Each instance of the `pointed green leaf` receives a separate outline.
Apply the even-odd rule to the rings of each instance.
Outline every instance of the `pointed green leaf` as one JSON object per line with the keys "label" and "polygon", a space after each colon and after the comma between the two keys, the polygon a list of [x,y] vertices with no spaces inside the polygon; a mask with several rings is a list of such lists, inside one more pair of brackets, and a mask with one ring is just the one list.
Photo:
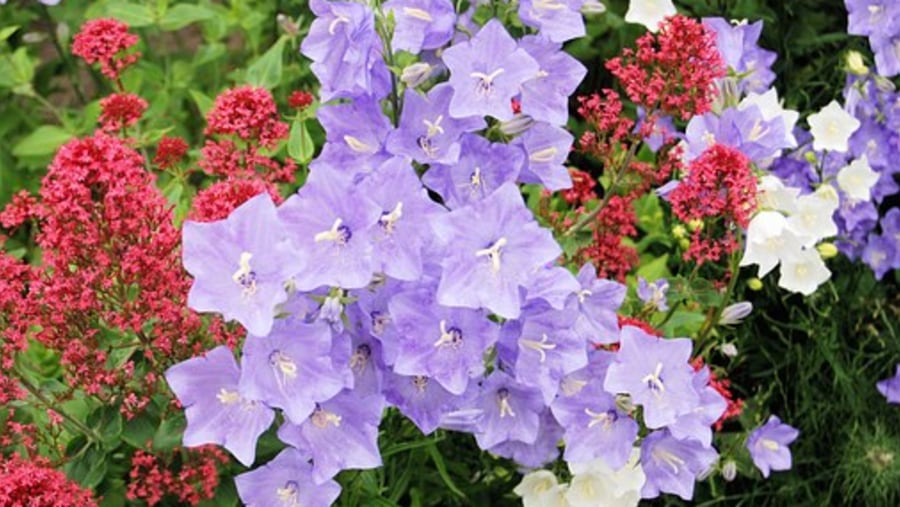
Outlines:
{"label": "pointed green leaf", "polygon": [[283,70],[283,58],[284,48],[287,40],[283,35],[274,45],[248,67],[246,74],[246,81],[252,85],[269,89],[275,88],[281,81]]}

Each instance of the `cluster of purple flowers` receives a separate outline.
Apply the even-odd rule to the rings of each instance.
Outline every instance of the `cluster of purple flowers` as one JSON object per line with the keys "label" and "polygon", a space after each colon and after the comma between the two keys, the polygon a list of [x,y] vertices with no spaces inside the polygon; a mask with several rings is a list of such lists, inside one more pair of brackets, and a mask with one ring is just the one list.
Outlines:
{"label": "cluster of purple flowers", "polygon": [[[312,1],[317,16],[302,47],[322,85],[322,100],[343,99],[318,110],[327,140],[303,187],[278,207],[267,194],[257,195],[220,222],[184,224],[184,265],[194,278],[188,305],[239,321],[248,331],[239,364],[225,346],[170,368],[166,378],[186,410],[185,445],[221,444],[246,466],[254,462],[257,438],[271,426],[279,409],[285,417],[276,434],[288,447],[271,462],[236,479],[241,498],[250,505],[330,505],[341,491],[333,477],[342,470],[374,468],[382,464],[376,437],[384,408],[394,406],[426,434],[441,428],[471,432],[481,448],[534,468],[559,458],[558,440],[566,441],[564,459],[574,463],[602,459],[613,469],[624,467],[640,434],[641,461],[647,480],[642,492],[648,499],[666,491],[690,499],[695,480],[716,463],[711,426],[725,410],[725,399],[708,385],[709,371],[690,367],[691,340],[655,338],[632,326],[619,330],[616,313],[627,292],[623,285],[598,278],[589,264],[576,275],[554,263],[562,251],[548,230],[539,226],[515,184],[538,183],[551,191],[572,186],[564,163],[573,139],[562,127],[567,119],[567,100],[586,70],[561,49],[561,42],[584,33],[577,2],[521,2],[521,20],[540,31],[516,41],[496,19],[476,27],[466,13],[458,17],[450,1],[391,0],[377,13],[362,3]],[[420,60],[392,76],[389,64],[394,49],[420,54]],[[597,344],[620,343],[617,353],[598,349]],[[454,31],[457,24],[468,27],[469,38]]]}
{"label": "cluster of purple flowers", "polygon": [[848,25],[848,32],[853,35],[867,36],[874,54],[878,75],[889,77],[900,74],[900,3],[893,0],[845,0],[845,4],[849,14]]}

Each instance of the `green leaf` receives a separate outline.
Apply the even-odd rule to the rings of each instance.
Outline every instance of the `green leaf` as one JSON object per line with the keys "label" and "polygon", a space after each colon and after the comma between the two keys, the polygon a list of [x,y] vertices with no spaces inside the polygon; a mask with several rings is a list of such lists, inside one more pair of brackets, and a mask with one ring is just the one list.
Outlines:
{"label": "green leaf", "polygon": [[3,42],[9,39],[20,27],[16,25],[12,25],[14,26],[10,26],[0,29],[0,42]]}
{"label": "green leaf", "polygon": [[283,54],[285,45],[287,40],[285,36],[281,36],[273,46],[248,67],[246,74],[246,80],[249,84],[269,89],[275,88],[280,83],[283,71]]}
{"label": "green leaf", "polygon": [[288,152],[291,157],[301,164],[308,164],[312,159],[315,147],[305,122],[301,120],[295,120],[292,124],[289,137],[288,146]]}
{"label": "green leaf", "polygon": [[462,498],[466,498],[466,496],[455,484],[450,476],[445,462],[436,445],[427,447],[428,452],[433,461],[444,484],[452,493]]}
{"label": "green leaf", "polygon": [[706,316],[702,313],[680,310],[676,310],[668,321],[661,327],[666,336],[678,335],[679,336],[691,336],[695,334],[706,320]]}
{"label": "green leaf", "polygon": [[183,4],[177,4],[166,12],[159,24],[162,29],[168,31],[177,30],[193,23],[206,20],[212,18],[216,13],[206,7],[201,5]]}
{"label": "green leaf", "polygon": [[148,6],[117,1],[107,4],[105,11],[106,15],[117,19],[128,24],[133,28],[148,26],[153,25],[156,20],[155,12]]}
{"label": "green leaf", "polygon": [[182,413],[178,413],[163,421],[157,429],[153,438],[153,449],[161,451],[167,451],[171,450],[175,447],[181,445],[184,431],[186,425],[186,421]]}
{"label": "green leaf", "polygon": [[66,475],[71,479],[79,483],[86,488],[94,488],[103,481],[108,467],[106,459],[106,454],[97,446],[93,444],[86,444],[86,446],[79,449],[72,460],[67,462],[64,468]]}
{"label": "green leaf", "polygon": [[671,274],[667,268],[668,254],[649,261],[642,259],[641,260],[640,266],[637,271],[637,275],[646,279],[649,281],[654,281],[660,278],[668,278]]}
{"label": "green leaf", "polygon": [[27,157],[44,156],[54,153],[56,149],[73,137],[73,135],[60,127],[52,125],[44,125],[39,127],[20,141],[13,147],[12,152],[16,157]]}
{"label": "green leaf", "polygon": [[143,412],[125,423],[121,437],[128,444],[136,448],[144,448],[148,442],[151,442],[154,438],[158,424],[158,420],[145,412]]}
{"label": "green leaf", "polygon": [[200,113],[205,116],[208,111],[213,107],[214,101],[202,92],[197,90],[191,89],[189,92],[197,107]]}

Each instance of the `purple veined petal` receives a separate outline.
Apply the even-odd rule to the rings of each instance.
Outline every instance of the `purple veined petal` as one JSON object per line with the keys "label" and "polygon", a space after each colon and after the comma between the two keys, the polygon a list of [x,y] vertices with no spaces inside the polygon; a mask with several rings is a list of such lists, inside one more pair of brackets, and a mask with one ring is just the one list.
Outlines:
{"label": "purple veined petal", "polygon": [[450,84],[453,88],[454,94],[450,104],[450,115],[457,118],[491,116],[501,120],[508,120],[514,117],[510,102],[512,98],[519,94],[519,89],[523,82],[537,74],[539,69],[536,61],[524,50],[518,48],[516,43],[498,20],[492,19],[469,41],[455,44],[443,52],[442,58],[450,71]]}
{"label": "purple veined petal", "polygon": [[424,376],[405,376],[390,372],[386,374],[385,393],[387,401],[398,408],[402,414],[411,420],[425,435],[429,435],[439,427],[444,416],[454,411],[457,398],[432,379]]}
{"label": "purple veined petal", "polygon": [[518,10],[520,18],[525,25],[538,29],[539,33],[553,42],[560,43],[586,35],[583,18],[580,10],[583,0],[522,0]]}
{"label": "purple veined petal", "polygon": [[748,438],[747,445],[755,466],[762,472],[763,476],[767,478],[772,470],[778,471],[789,470],[792,465],[791,454],[788,445],[799,437],[799,430],[783,423],[777,416],[772,415],[765,424],[752,432]]}
{"label": "purple veined petal", "polygon": [[487,450],[507,441],[517,441],[528,444],[537,441],[540,424],[540,418],[545,408],[540,392],[519,384],[509,375],[497,369],[479,386],[473,387],[471,409],[478,409],[483,412],[476,426],[475,433],[476,441],[481,449]]}
{"label": "purple veined petal", "polygon": [[539,300],[544,301],[553,308],[559,310],[563,309],[570,297],[577,293],[581,288],[577,280],[567,269],[560,266],[548,266],[537,270],[531,278],[526,282],[525,293],[526,303]]}
{"label": "purple veined petal", "polygon": [[454,32],[456,17],[454,5],[450,0],[390,0],[382,6],[383,10],[394,14],[395,26],[392,41],[392,49],[397,50],[402,50],[417,54],[423,49],[436,49],[449,42]]}
{"label": "purple veined petal", "polygon": [[525,207],[517,187],[508,183],[483,200],[435,219],[435,234],[447,252],[441,263],[443,270],[437,292],[438,304],[471,308],[485,308],[505,318],[517,318],[521,310],[519,290],[533,271],[555,260],[562,251],[549,231],[538,226],[529,210]]}
{"label": "purple veined petal", "polygon": [[307,182],[298,193],[288,199],[278,210],[279,217],[290,235],[291,244],[296,258],[308,260],[305,268],[297,271],[294,276],[294,286],[300,290],[310,290],[324,285],[341,287],[346,289],[361,288],[369,284],[375,272],[373,255],[372,234],[381,215],[380,207],[360,193],[357,187],[347,175],[321,168],[311,172]]}
{"label": "purple veined petal", "polygon": [[537,441],[529,443],[512,440],[501,443],[487,451],[513,460],[518,464],[528,467],[541,467],[558,459],[559,455],[558,443],[563,434],[563,430],[547,409],[540,415],[540,422]]}
{"label": "purple veined petal", "polygon": [[879,381],[876,386],[879,392],[886,398],[889,403],[895,403],[900,404],[900,365],[898,363],[894,377],[889,378]]}
{"label": "purple veined petal", "polygon": [[696,440],[677,440],[666,430],[653,432],[644,439],[641,446],[641,464],[646,477],[646,482],[642,491],[642,498],[656,498],[661,493],[675,494],[688,501],[692,499],[695,481],[712,467],[718,458],[718,454],[713,448],[704,446]]}
{"label": "purple veined petal", "polygon": [[522,112],[536,120],[563,127],[568,120],[568,99],[575,91],[588,71],[576,58],[563,51],[560,44],[556,44],[540,36],[526,36],[520,42],[520,47],[538,63],[539,69],[521,85]]}
{"label": "purple veined petal", "polygon": [[708,385],[710,376],[708,366],[694,373],[693,385],[700,397],[700,404],[693,411],[678,417],[675,422],[668,426],[669,431],[676,439],[694,439],[706,446],[711,446],[713,438],[712,426],[727,409],[727,402],[720,393]]}
{"label": "purple veined petal", "polygon": [[302,423],[313,411],[317,403],[330,399],[347,386],[346,377],[340,370],[348,368],[347,364],[339,365],[332,362],[332,332],[327,324],[319,322],[314,324],[277,325],[268,336],[249,336],[244,346],[240,384],[241,395],[262,401],[272,407],[282,409],[289,420],[297,424]]}
{"label": "purple veined petal", "polygon": [[166,371],[165,376],[170,388],[184,407],[187,423],[182,442],[187,448],[208,444],[218,444],[226,448],[246,467],[253,463],[256,452],[256,443],[260,435],[271,426],[275,416],[274,412],[262,403],[244,398],[238,391],[240,371],[231,351],[226,346],[219,346],[202,357],[193,358],[174,365]]}
{"label": "purple veined petal", "polygon": [[352,390],[344,390],[332,399],[318,405],[311,416],[301,425],[286,423],[279,428],[278,436],[282,441],[299,449],[308,450],[313,460],[312,480],[315,485],[325,483],[342,470],[351,469],[366,469],[379,467],[382,463],[377,443],[378,429],[384,406],[384,399],[379,395],[361,397]]}
{"label": "purple veined petal", "polygon": [[455,209],[461,207],[471,202],[484,199],[505,183],[516,181],[525,159],[525,154],[518,148],[502,143],[492,143],[478,135],[466,133],[461,138],[461,154],[458,162],[452,165],[434,165],[423,175],[423,183],[440,195],[448,208]]}
{"label": "purple veined petal", "polygon": [[298,505],[313,507],[327,507],[332,505],[340,495],[341,486],[332,479],[315,486],[312,480],[312,467],[307,456],[297,449],[286,448],[267,464],[251,471],[240,474],[235,477],[235,484],[242,502],[249,507],[289,506]]}
{"label": "purple veined petal", "polygon": [[573,136],[564,130],[546,123],[537,123],[530,128],[516,140],[516,144],[520,145],[526,152],[525,164],[519,177],[520,181],[527,183],[539,183],[549,190],[554,191],[571,188],[572,182],[568,170],[564,165],[572,146]]}
{"label": "purple veined petal", "polygon": [[620,348],[613,363],[610,367],[603,386],[610,393],[626,393],[630,395],[634,403],[644,407],[644,423],[652,430],[674,423],[678,417],[699,407],[700,398],[693,385],[693,370],[688,363],[692,349],[692,341],[688,339],[669,339],[653,337],[633,326],[625,326],[621,332]]}
{"label": "purple veined petal", "polygon": [[619,342],[619,329],[617,311],[624,300],[626,292],[626,287],[618,282],[597,278],[595,267],[590,263],[585,263],[579,271],[577,278],[580,286],[577,292],[578,313],[574,325],[574,330],[579,337],[589,343],[599,343],[604,344]]}
{"label": "purple veined petal", "polygon": [[[288,298],[283,286],[292,273],[289,251],[270,196],[264,193],[249,200],[235,210],[224,220],[209,223],[185,222],[183,229],[183,261],[185,269],[195,278],[188,296],[188,306],[198,311],[220,311],[227,320],[235,319],[253,333],[268,334],[274,321],[276,306]],[[297,266],[303,265],[301,260]]]}

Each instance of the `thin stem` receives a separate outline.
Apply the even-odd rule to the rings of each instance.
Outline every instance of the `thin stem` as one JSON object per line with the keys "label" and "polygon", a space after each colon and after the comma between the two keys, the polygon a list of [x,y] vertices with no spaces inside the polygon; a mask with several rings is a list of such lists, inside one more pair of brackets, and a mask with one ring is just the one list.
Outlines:
{"label": "thin stem", "polygon": [[63,116],[57,108],[50,102],[45,98],[36,92],[32,92],[34,93],[28,95],[32,97],[48,110],[56,119],[61,125],[65,125],[66,123]]}
{"label": "thin stem", "polygon": [[51,39],[56,50],[64,64],[68,68],[72,81],[74,90],[81,104],[85,105],[87,102],[83,93],[80,80],[78,76],[77,68],[67,52],[63,48],[61,42],[58,37],[56,29],[54,27],[55,23],[50,14],[46,5],[40,4],[40,12],[42,17],[48,25]]}
{"label": "thin stem", "polygon": [[27,391],[37,399],[48,409],[52,410],[63,418],[67,422],[82,432],[89,441],[98,442],[102,440],[96,432],[81,422],[54,405],[39,389],[26,379],[22,373],[17,367],[13,367],[13,371],[19,381]]}
{"label": "thin stem", "polygon": [[613,172],[610,184],[605,193],[603,198],[598,206],[580,219],[562,235],[566,237],[570,236],[584,228],[592,222],[606,206],[613,195],[617,185],[621,180],[632,160],[640,143],[636,142],[631,145],[620,168]]}
{"label": "thin stem", "polygon": [[[677,309],[685,302],[686,297],[681,297],[670,306],[669,310],[664,317],[662,321],[657,324],[657,328],[661,326],[668,322],[674,314]],[[699,265],[695,264],[695,265],[685,282],[686,286],[691,287],[695,278],[699,271]]]}
{"label": "thin stem", "polygon": [[698,336],[698,342],[701,346],[701,351],[710,333],[720,319],[722,314],[730,299],[735,289],[738,277],[739,262],[743,249],[743,239],[739,237],[737,247],[731,256],[729,268],[731,276],[721,304],[717,306],[713,314],[704,323]]}
{"label": "thin stem", "polygon": [[391,90],[390,99],[392,111],[392,123],[395,128],[399,125],[399,121],[401,109],[401,105],[399,95],[399,86],[395,70],[395,64],[391,41],[391,34],[387,34],[387,28],[383,18],[381,18],[379,24],[378,31],[383,41],[385,59],[390,71],[391,81]]}

